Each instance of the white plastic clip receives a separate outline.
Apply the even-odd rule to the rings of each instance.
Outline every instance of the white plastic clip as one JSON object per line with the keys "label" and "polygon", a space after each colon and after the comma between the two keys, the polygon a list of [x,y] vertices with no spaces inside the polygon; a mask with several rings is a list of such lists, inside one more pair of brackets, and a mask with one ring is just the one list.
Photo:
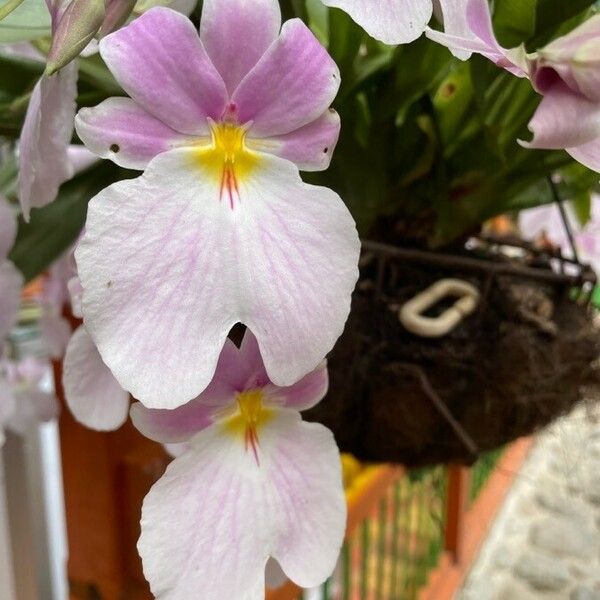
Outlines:
{"label": "white plastic clip", "polygon": [[[422,337],[442,337],[454,329],[462,320],[476,309],[480,298],[480,294],[477,288],[466,281],[448,278],[436,282],[404,304],[400,310],[399,315],[400,322],[409,332]],[[422,314],[446,296],[456,296],[457,300],[454,305],[450,307],[437,317],[427,317]]]}

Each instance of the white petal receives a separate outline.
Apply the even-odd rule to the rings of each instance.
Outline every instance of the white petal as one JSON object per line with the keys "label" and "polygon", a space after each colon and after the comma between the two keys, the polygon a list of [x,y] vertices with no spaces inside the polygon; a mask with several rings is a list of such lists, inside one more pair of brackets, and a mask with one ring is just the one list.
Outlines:
{"label": "white petal", "polygon": [[101,431],[117,430],[126,421],[129,407],[129,394],[122,389],[102,360],[92,340],[85,330],[84,326],[80,326],[73,335],[68,346],[64,363],[63,382],[67,404],[77,421],[90,428]]}
{"label": "white petal", "polygon": [[221,194],[220,183],[189,150],[176,150],[157,156],[139,179],[121,181],[107,188],[90,202],[85,233],[75,254],[83,287],[83,309],[86,325],[104,359],[121,385],[150,408],[174,408],[198,396],[211,380],[227,334],[236,321],[245,323],[256,336],[269,377],[276,385],[289,386],[317,367],[341,333],[350,308],[350,297],[358,276],[359,239],[352,219],[341,199],[329,189],[304,184],[293,164],[273,156],[261,155],[255,172],[239,181],[239,193]]}

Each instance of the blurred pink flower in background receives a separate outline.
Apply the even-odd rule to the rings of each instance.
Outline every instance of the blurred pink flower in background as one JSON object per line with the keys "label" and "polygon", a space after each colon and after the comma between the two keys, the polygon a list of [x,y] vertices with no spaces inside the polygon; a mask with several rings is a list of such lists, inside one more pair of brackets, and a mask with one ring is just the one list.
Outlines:
{"label": "blurred pink flower in background", "polygon": [[[522,211],[519,215],[519,226],[522,233],[527,239],[535,240],[543,237],[562,250],[564,257],[573,258],[571,248],[559,209],[554,203]],[[600,196],[594,196],[592,202],[591,216],[589,220],[584,226],[580,225],[569,203],[565,203],[567,218],[573,232],[576,249],[581,261],[590,263],[596,273],[600,275]]]}
{"label": "blurred pink flower in background", "polygon": [[17,231],[16,214],[6,200],[0,193],[0,349],[2,345],[2,341],[16,322],[20,303],[21,290],[24,282],[21,274],[7,258],[8,254],[14,243]]}
{"label": "blurred pink flower in background", "polygon": [[59,412],[58,402],[54,394],[47,392],[43,388],[44,379],[50,378],[50,367],[48,363],[32,357],[28,357],[18,362],[0,360],[0,444],[4,439],[4,430],[8,429],[17,434],[24,434],[33,426],[39,423],[49,421],[57,417]]}

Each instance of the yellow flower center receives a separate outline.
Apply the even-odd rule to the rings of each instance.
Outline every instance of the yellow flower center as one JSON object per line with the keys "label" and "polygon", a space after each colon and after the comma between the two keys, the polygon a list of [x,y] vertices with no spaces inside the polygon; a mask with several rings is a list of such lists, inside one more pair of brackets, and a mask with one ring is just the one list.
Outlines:
{"label": "yellow flower center", "polygon": [[258,464],[259,430],[273,417],[273,410],[264,406],[263,401],[263,392],[259,389],[242,392],[237,395],[237,408],[234,413],[225,422],[225,427],[226,431],[232,434],[243,438],[246,451],[252,450]]}
{"label": "yellow flower center", "polygon": [[198,149],[197,158],[202,166],[220,184],[220,199],[228,201],[232,210],[236,200],[239,200],[239,183],[249,176],[259,163],[259,156],[248,148],[245,142],[247,129],[232,122],[225,121],[218,123],[211,123],[211,129],[212,139],[211,143]]}

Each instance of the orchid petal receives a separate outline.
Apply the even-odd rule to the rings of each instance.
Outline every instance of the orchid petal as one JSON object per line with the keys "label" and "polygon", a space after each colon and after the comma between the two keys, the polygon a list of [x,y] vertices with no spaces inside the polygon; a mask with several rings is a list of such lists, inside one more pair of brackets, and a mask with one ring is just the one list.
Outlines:
{"label": "orchid petal", "polygon": [[157,7],[145,13],[127,26],[103,38],[100,43],[100,54],[117,80],[128,94],[145,110],[175,130],[189,135],[204,135],[208,133],[207,116],[218,121],[224,112],[227,101],[227,94],[224,82],[210,60],[191,21],[186,17],[170,9]]}
{"label": "orchid petal", "polygon": [[69,64],[59,72],[51,76],[42,76],[34,88],[29,104],[20,138],[19,159],[19,199],[22,207],[24,218],[28,221],[31,208],[45,206],[54,200],[61,184],[73,176],[73,168],[69,159],[67,150],[73,132],[77,86],[77,64]]}
{"label": "orchid petal", "polygon": [[132,100],[127,98],[110,98],[93,108],[82,108],[75,118],[75,125],[78,135],[88,148],[98,156],[111,159],[117,164],[126,168],[143,170],[156,155],[178,146],[192,143],[195,138],[180,134],[147,112]]}
{"label": "orchid petal", "polygon": [[74,144],[68,146],[67,152],[69,160],[73,168],[74,174],[77,174],[82,172],[98,161],[98,157],[90,151],[85,146]]}
{"label": "orchid petal", "polygon": [[204,0],[200,29],[200,37],[213,63],[224,78],[229,93],[232,94],[244,77],[256,64],[268,48],[277,38],[281,25],[281,12],[277,0],[217,0]]}
{"label": "orchid petal", "polygon": [[24,283],[22,275],[10,261],[0,261],[0,339],[4,338],[10,331],[17,320],[18,312],[20,305],[20,300],[21,290]]}
{"label": "orchid petal", "polygon": [[71,335],[71,327],[68,321],[62,317],[58,310],[50,309],[40,318],[40,333],[49,357],[55,359],[61,358],[64,354]]}
{"label": "orchid petal", "polygon": [[275,589],[280,587],[289,581],[278,562],[274,558],[269,558],[265,568],[265,583],[267,588]]}
{"label": "orchid petal", "polygon": [[90,201],[86,230],[75,254],[84,291],[83,306],[86,324],[103,357],[123,387],[150,408],[175,408],[190,400],[204,390],[214,374],[219,353],[232,326],[237,322],[245,323],[257,337],[269,377],[276,385],[290,385],[315,368],[340,335],[350,308],[350,296],[358,275],[357,265],[360,244],[352,218],[340,198],[332,190],[303,184],[293,164],[268,155],[257,156],[258,165],[253,173],[239,181],[239,198],[222,198],[220,184],[191,150],[174,150],[154,158],[141,178],[114,183]]}
{"label": "orchid petal", "polygon": [[337,93],[340,83],[339,69],[327,52],[305,24],[300,19],[291,19],[283,25],[280,37],[270,47],[256,65],[246,76],[233,94],[232,103],[237,109],[238,120],[243,123],[252,121],[251,136],[262,137],[282,135],[306,125],[319,118],[330,105]]}
{"label": "orchid petal", "polygon": [[576,160],[585,166],[592,170],[600,173],[600,136],[592,141],[582,145],[570,148],[566,148],[566,151]]}
{"label": "orchid petal", "polygon": [[252,452],[245,452],[244,441],[216,424],[193,438],[190,449],[171,463],[165,474],[153,487],[144,502],[142,513],[142,534],[138,543],[146,577],[156,598],[184,598],[190,589],[206,600],[238,599],[263,600],[265,591],[264,572],[269,556],[273,556],[290,578],[303,587],[320,585],[333,571],[342,541],[345,527],[345,503],[342,486],[339,456],[332,434],[321,425],[303,423],[296,412],[286,411],[276,415],[260,432],[259,465]]}
{"label": "orchid petal", "polygon": [[68,282],[67,286],[69,294],[72,315],[79,319],[83,319],[82,306],[82,297],[83,289],[78,276],[73,276]]}
{"label": "orchid petal", "polygon": [[126,422],[129,406],[129,394],[120,387],[102,360],[90,336],[82,325],[74,333],[67,348],[64,362],[63,383],[67,405],[77,421],[90,428],[100,431],[109,431],[117,429]]}
{"label": "orchid petal", "polygon": [[329,382],[328,375],[327,364],[324,360],[316,369],[291,386],[287,387],[280,387],[272,385],[265,386],[265,401],[269,404],[274,403],[294,410],[301,411],[308,410],[320,402],[327,392]]}
{"label": "orchid petal", "polygon": [[5,198],[0,193],[0,262],[7,256],[15,241],[17,232],[17,222],[15,213]]}
{"label": "orchid petal", "polygon": [[423,32],[432,15],[432,0],[379,0],[375,1],[357,0],[322,0],[326,6],[338,8],[346,12],[373,37],[387,44],[402,44],[411,42],[418,38]]}
{"label": "orchid petal", "polygon": [[[438,0],[444,25],[444,31],[446,34],[464,38],[469,38],[472,34],[467,17],[467,6],[468,0]],[[455,48],[450,48],[451,52],[458,58],[462,60],[470,58],[471,52]]]}
{"label": "orchid petal", "polygon": [[563,82],[559,81],[547,91],[528,126],[534,136],[532,142],[519,141],[522,146],[529,148],[560,149],[581,146],[595,140],[600,137],[600,106],[577,93],[571,91]]}
{"label": "orchid petal", "polygon": [[248,147],[264,152],[271,153],[295,163],[301,171],[320,171],[328,168],[339,137],[340,127],[340,119],[338,113],[332,109],[328,109],[322,116],[307,125],[289,133],[276,137],[261,139],[248,137]]}
{"label": "orchid petal", "polygon": [[172,410],[156,409],[149,409],[140,403],[133,403],[130,412],[131,420],[135,427],[146,437],[159,443],[170,444],[185,442],[200,431],[210,426],[214,421],[216,410],[214,406],[206,405],[196,399],[184,405]]}

